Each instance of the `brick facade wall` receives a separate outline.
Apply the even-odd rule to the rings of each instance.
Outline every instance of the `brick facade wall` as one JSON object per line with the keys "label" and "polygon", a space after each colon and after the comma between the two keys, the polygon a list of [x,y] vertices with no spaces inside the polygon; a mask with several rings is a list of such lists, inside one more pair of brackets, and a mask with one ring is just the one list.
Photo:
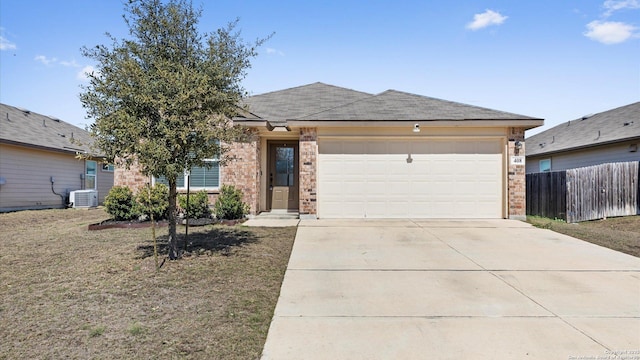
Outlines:
{"label": "brick facade wall", "polygon": [[[248,204],[250,208],[250,214],[256,214],[259,207],[259,167],[260,151],[259,140],[257,139],[244,143],[235,143],[231,145],[228,155],[231,159],[225,166],[221,166],[220,176],[222,184],[232,185],[242,190],[244,197],[244,202]],[[114,171],[114,186],[128,186],[135,194],[143,186],[151,181],[149,178],[141,174],[139,170],[139,166],[135,163],[128,170],[123,167],[117,166]],[[219,195],[219,191],[208,191],[209,206],[213,206]],[[187,190],[179,189],[177,193],[186,193]]]}
{"label": "brick facade wall", "polygon": [[250,208],[250,214],[256,215],[259,209],[260,164],[260,142],[256,135],[255,138],[248,142],[234,143],[230,146],[231,148],[228,154],[232,159],[221,168],[221,178],[223,184],[232,185],[239,189],[243,192],[244,202],[248,204]]}
{"label": "brick facade wall", "polygon": [[150,178],[144,175],[140,172],[140,168],[137,161],[130,166],[130,169],[127,169],[123,166],[116,166],[114,170],[114,186],[126,186],[130,188],[134,194],[142,187],[146,184],[150,182]]}
{"label": "brick facade wall", "polygon": [[317,153],[318,149],[317,144],[317,130],[314,128],[303,128],[300,130],[299,147],[299,176],[300,180],[299,201],[299,212],[302,217],[306,216],[313,217],[317,216]]}
{"label": "brick facade wall", "polygon": [[[255,136],[251,141],[232,144],[229,155],[231,159],[221,169],[221,180],[223,184],[233,185],[244,193],[244,201],[250,206],[250,214],[255,215],[259,212],[260,190],[260,157],[261,151],[259,138]],[[301,216],[317,217],[317,163],[318,159],[317,132],[316,128],[301,128],[299,142],[299,212]],[[510,128],[508,138],[508,217],[514,219],[526,219],[526,181],[524,164],[511,164],[511,156],[525,156],[524,128]],[[128,186],[135,192],[145,184],[149,182],[149,178],[142,175],[137,165],[133,164],[129,170],[117,166],[114,173],[114,185]],[[214,204],[219,192],[209,192],[210,204]],[[520,141],[520,148],[516,149],[516,141]]]}
{"label": "brick facade wall", "polygon": [[[524,128],[509,128],[508,147],[508,217],[512,219],[526,220],[526,186],[525,163],[515,165],[511,163],[511,156],[525,156],[525,141],[524,143],[525,132]],[[516,141],[520,141],[520,148],[516,150]]]}

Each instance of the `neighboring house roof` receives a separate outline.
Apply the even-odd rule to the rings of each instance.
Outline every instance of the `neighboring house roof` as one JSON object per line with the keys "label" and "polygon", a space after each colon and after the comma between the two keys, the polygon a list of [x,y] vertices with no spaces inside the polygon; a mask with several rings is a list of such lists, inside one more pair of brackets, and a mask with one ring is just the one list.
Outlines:
{"label": "neighboring house roof", "polygon": [[90,152],[90,146],[93,141],[90,135],[87,131],[56,118],[35,113],[28,110],[15,107],[3,104],[0,104],[0,142],[51,150],[75,153],[80,152]]}
{"label": "neighboring house roof", "polygon": [[533,156],[602,145],[636,139],[640,139],[640,101],[631,104],[563,123],[545,131],[532,136],[526,139],[526,156]]}
{"label": "neighboring house roof", "polygon": [[[240,116],[236,119],[246,122],[257,121],[266,121],[275,126],[281,126],[290,123],[313,121],[429,121],[502,120],[516,121],[521,120],[528,121],[524,126],[531,127],[541,125],[542,119],[443,100],[392,90],[388,90],[376,95],[320,83],[314,83],[304,86],[248,97],[244,102],[252,116]],[[536,124],[531,126],[532,119]]]}

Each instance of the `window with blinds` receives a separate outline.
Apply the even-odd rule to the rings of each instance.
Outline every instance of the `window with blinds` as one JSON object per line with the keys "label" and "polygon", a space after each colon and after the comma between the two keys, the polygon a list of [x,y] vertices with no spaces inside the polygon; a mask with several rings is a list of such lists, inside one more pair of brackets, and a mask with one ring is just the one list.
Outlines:
{"label": "window with blinds", "polygon": [[[213,159],[211,160],[205,160],[205,162],[210,163],[210,167],[193,167],[190,172],[186,173],[183,177],[177,177],[177,189],[186,189],[188,180],[190,180],[189,183],[190,189],[200,190],[201,189],[218,189],[220,181],[219,164],[217,160]],[[164,176],[162,176],[154,179],[156,183],[162,183],[168,186],[168,182]]]}

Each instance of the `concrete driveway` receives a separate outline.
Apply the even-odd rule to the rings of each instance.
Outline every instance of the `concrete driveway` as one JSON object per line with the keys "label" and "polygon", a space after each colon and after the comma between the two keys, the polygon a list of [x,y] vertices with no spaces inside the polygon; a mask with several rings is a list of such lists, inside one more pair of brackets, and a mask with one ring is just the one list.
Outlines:
{"label": "concrete driveway", "polygon": [[538,229],[518,221],[502,220],[441,221],[437,220],[302,220],[300,224],[263,354],[262,359],[464,359],[640,359],[640,259],[546,230]]}

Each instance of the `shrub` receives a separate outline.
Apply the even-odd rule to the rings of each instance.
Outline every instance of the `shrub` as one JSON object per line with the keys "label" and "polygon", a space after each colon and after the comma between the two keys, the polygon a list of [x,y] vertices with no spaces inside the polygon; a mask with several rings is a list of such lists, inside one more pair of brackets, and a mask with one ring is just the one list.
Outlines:
{"label": "shrub", "polygon": [[135,203],[132,191],[127,186],[113,186],[105,198],[104,206],[106,210],[114,219],[119,221],[132,219],[136,217]]}
{"label": "shrub", "polygon": [[143,214],[149,217],[153,214],[154,220],[159,220],[167,218],[168,212],[168,201],[169,191],[167,186],[158,182],[152,187],[146,185],[140,189],[136,197],[136,209],[138,214]]}
{"label": "shrub", "polygon": [[244,217],[248,212],[248,205],[242,201],[243,195],[241,190],[231,185],[223,185],[221,189],[220,194],[214,206],[214,213],[216,218],[229,220],[240,219]]}
{"label": "shrub", "polygon": [[202,190],[195,193],[191,193],[189,199],[189,206],[187,210],[187,198],[186,194],[179,195],[178,200],[179,206],[184,213],[185,213],[185,217],[192,219],[209,218],[211,214],[208,204],[208,196],[206,190]]}

